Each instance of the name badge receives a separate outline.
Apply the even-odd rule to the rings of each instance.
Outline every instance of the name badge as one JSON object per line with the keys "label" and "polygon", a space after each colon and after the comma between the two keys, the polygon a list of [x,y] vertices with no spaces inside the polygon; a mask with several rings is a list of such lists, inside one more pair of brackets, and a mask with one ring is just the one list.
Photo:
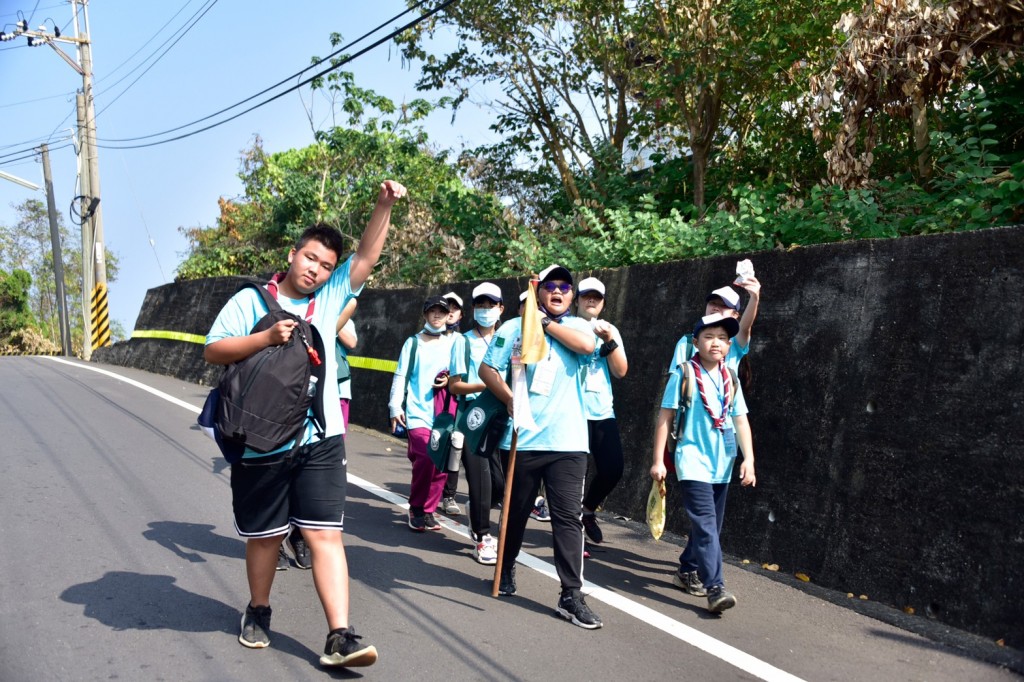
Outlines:
{"label": "name badge", "polygon": [[584,383],[585,390],[588,392],[601,392],[605,390],[606,384],[604,373],[600,364],[595,362],[589,365]]}
{"label": "name badge", "polygon": [[536,364],[529,388],[530,392],[539,395],[548,396],[552,389],[557,368],[555,363],[550,359],[546,359]]}
{"label": "name badge", "polygon": [[737,453],[737,449],[735,431],[731,428],[727,428],[723,430],[723,435],[726,453],[726,457],[735,457]]}

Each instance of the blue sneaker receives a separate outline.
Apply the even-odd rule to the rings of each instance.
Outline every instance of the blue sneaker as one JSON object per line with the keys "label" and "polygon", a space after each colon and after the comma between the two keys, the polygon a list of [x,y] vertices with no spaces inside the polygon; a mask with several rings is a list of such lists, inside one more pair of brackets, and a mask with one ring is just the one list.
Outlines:
{"label": "blue sneaker", "polygon": [[532,519],[542,522],[549,523],[551,520],[550,514],[544,497],[538,497],[533,508],[530,515]]}

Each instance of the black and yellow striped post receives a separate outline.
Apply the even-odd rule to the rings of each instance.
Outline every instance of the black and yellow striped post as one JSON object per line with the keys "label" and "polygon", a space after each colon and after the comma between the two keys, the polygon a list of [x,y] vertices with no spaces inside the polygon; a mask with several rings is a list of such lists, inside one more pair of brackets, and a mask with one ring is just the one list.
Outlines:
{"label": "black and yellow striped post", "polygon": [[109,345],[111,337],[106,285],[98,282],[93,289],[90,304],[91,336],[91,346],[94,350],[99,347]]}

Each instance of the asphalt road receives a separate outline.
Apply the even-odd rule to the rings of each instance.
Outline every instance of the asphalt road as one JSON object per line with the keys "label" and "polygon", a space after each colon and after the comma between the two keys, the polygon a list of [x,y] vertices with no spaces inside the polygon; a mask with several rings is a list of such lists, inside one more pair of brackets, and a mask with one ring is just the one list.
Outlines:
{"label": "asphalt road", "polygon": [[[271,648],[251,651],[237,644],[238,621],[247,599],[242,542],[233,532],[227,471],[214,446],[194,425],[207,388],[135,370],[48,358],[0,358],[0,572],[0,680],[302,680],[329,677],[392,680],[695,680],[1016,680],[1014,671],[979,659],[1001,660],[984,646],[951,646],[897,627],[734,563],[725,566],[726,580],[740,603],[722,617],[707,615],[702,600],[683,595],[668,582],[680,546],[651,540],[640,526],[604,517],[605,541],[586,562],[588,604],[603,617],[605,628],[586,632],[553,615],[558,594],[547,526],[531,521],[518,574],[519,596],[499,599],[490,597],[492,569],[473,563],[462,517],[449,520],[441,533],[413,534],[404,523],[410,469],[402,444],[358,429],[348,435],[349,485],[345,540],[350,564],[353,626],[381,651],[377,666],[350,672],[324,672],[316,664],[327,630],[309,572],[295,568],[276,574]],[[1018,669],[1014,651],[1005,651],[1002,659]]]}

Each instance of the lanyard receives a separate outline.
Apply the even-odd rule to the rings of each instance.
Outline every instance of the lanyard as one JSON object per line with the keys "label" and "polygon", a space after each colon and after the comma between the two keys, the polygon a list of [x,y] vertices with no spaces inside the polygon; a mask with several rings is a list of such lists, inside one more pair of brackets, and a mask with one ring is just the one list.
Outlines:
{"label": "lanyard", "polygon": [[[282,281],[286,278],[286,273],[276,273],[267,284],[267,288],[274,298],[278,300],[278,282]],[[312,323],[312,321],[315,305],[315,292],[309,294],[309,301],[305,316],[307,322]]]}
{"label": "lanyard", "polygon": [[[296,328],[298,335],[306,350],[311,362],[315,366],[319,366],[322,362],[316,349],[312,347],[300,328]],[[273,296],[276,301],[278,298],[278,282],[282,281],[286,277],[285,273],[276,273],[267,284],[266,288]],[[315,306],[315,292],[309,293],[309,300],[305,316],[305,321],[311,325]]]}
{"label": "lanyard", "polygon": [[716,417],[709,406],[702,378],[702,366],[695,358],[690,360],[694,370],[694,376],[703,406],[713,420],[713,428],[724,430],[726,418],[731,402],[733,392],[730,374],[726,371],[724,361],[720,361],[718,368],[722,378],[722,411],[720,416]]}

